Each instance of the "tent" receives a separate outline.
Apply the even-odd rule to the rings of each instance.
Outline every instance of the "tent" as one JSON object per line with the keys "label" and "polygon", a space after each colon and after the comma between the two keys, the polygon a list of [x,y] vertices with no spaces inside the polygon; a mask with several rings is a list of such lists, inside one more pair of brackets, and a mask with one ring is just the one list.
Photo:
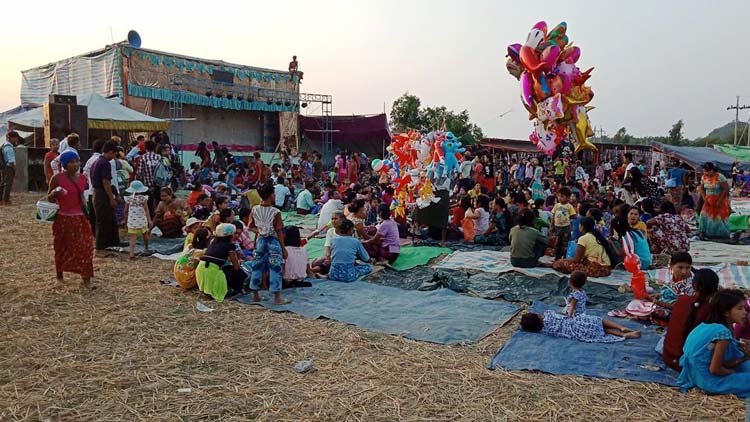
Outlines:
{"label": "tent", "polygon": [[[26,106],[19,106],[1,113],[0,114],[0,139],[4,139],[8,132],[10,131],[8,127],[8,120],[33,108]],[[31,133],[23,131],[18,131],[19,135],[24,138],[31,135]]]}
{"label": "tent", "polygon": [[[652,148],[669,156],[680,160],[687,164],[699,173],[702,173],[702,167],[705,162],[713,162],[721,173],[727,174],[731,174],[733,165],[736,159],[716,149],[707,147],[697,147],[675,146],[652,141]],[[739,163],[739,168],[745,170],[750,170],[750,163]]]}
{"label": "tent", "polygon": [[714,145],[713,147],[721,152],[734,158],[739,161],[750,161],[750,147],[735,145],[723,144],[725,145]]}
{"label": "tent", "polygon": [[[77,96],[77,104],[88,106],[88,129],[120,130],[127,131],[159,131],[169,129],[170,122],[144,114],[121,105],[118,99],[107,99],[95,93]],[[42,106],[10,117],[8,121],[15,127],[31,131],[35,128],[44,128],[44,112]]]}

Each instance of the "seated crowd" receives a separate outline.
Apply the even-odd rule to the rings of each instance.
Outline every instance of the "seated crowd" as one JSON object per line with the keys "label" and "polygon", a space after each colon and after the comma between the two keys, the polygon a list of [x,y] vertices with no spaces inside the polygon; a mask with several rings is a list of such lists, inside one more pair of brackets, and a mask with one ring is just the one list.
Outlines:
{"label": "seated crowd", "polygon": [[[78,217],[68,225],[80,225],[81,204],[91,203],[90,223],[95,232],[97,253],[119,243],[117,225],[126,226],[130,242],[130,258],[135,258],[136,239],[141,236],[147,249],[151,232],[164,237],[186,237],[182,253],[174,265],[174,277],[183,289],[196,288],[220,302],[233,295],[251,293],[255,301],[264,300],[259,291],[270,290],[275,305],[289,303],[281,294],[283,286],[303,286],[306,278],[314,277],[349,283],[373,272],[372,264],[392,265],[399,257],[402,237],[434,238],[444,244],[446,240],[509,249],[512,266],[530,268],[544,265],[570,275],[571,294],[564,313],[526,314],[521,324],[523,329],[594,342],[611,342],[640,336],[637,331],[587,314],[584,285],[588,277],[606,277],[625,258],[628,238],[643,270],[669,264],[671,280],[650,298],[659,307],[651,317],[669,327],[664,346],[664,363],[681,371],[680,382],[685,389],[695,386],[711,392],[749,393],[748,348],[733,337],[734,324],[748,325],[743,292],[718,289],[717,275],[709,270],[694,271],[689,253],[691,230],[680,214],[702,201],[707,204],[701,212],[701,236],[713,234],[702,230],[720,223],[712,212],[722,204],[709,199],[716,192],[700,187],[698,201],[693,201],[694,188],[658,193],[659,183],[646,178],[626,153],[621,169],[597,167],[592,178],[579,162],[571,163],[566,159],[498,162],[491,155],[472,159],[468,152],[448,196],[418,212],[391,212],[397,200],[387,177],[372,171],[364,154],[339,152],[330,171],[325,171],[320,153],[281,152],[281,161],[268,166],[257,152],[251,157],[235,157],[214,142],[212,159],[207,145],[201,142],[195,154],[199,161],[183,171],[167,141],[140,139],[127,154],[115,141],[93,143],[96,156],[78,179],[80,163],[70,152],[61,159],[51,185],[49,199],[63,203]],[[55,247],[59,282],[63,271],[78,272],[87,281],[93,273],[89,262],[68,265],[58,248],[72,240],[57,232]],[[316,219],[314,231],[306,232],[293,225],[284,226],[282,211]],[[304,245],[313,237],[323,237],[323,256],[310,262]],[[175,188],[184,183],[190,192],[185,201],[175,196]],[[80,201],[56,188],[81,189]],[[706,356],[705,342],[716,342],[714,356]],[[710,180],[720,192],[726,181],[712,175]],[[88,179],[92,182],[91,195],[86,189]],[[716,170],[707,165],[706,174]]]}

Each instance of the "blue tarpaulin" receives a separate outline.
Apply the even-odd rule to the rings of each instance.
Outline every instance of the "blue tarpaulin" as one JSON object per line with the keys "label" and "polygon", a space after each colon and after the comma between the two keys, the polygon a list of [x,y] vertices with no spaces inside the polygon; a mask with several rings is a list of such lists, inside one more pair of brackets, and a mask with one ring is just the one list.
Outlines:
{"label": "blue tarpaulin", "polygon": [[[508,370],[534,370],[557,375],[575,375],[615,379],[626,379],[635,381],[652,382],[673,386],[677,385],[677,372],[663,364],[661,356],[654,351],[660,336],[655,326],[649,326],[618,318],[616,322],[627,327],[641,330],[643,336],[638,339],[630,339],[617,343],[588,343],[536,333],[517,331],[492,359],[488,369],[502,368]],[[531,312],[541,313],[549,309],[558,310],[562,309],[539,302],[534,302],[530,308]],[[588,310],[587,313],[607,318],[605,310]]]}
{"label": "blue tarpaulin", "polygon": [[[358,326],[368,330],[404,336],[408,338],[442,344],[464,344],[478,341],[512,318],[520,308],[513,304],[464,296],[447,289],[443,289],[429,292],[405,290],[363,282],[343,283],[328,281],[307,280],[313,283],[312,287],[283,290],[282,295],[293,302],[289,305],[277,306],[272,304],[269,298],[260,304],[276,312],[288,311],[313,319],[323,317]],[[252,295],[238,297],[239,302],[252,304]]]}
{"label": "blue tarpaulin", "polygon": [[[703,165],[707,162],[713,162],[719,171],[726,175],[732,173],[732,167],[736,159],[716,149],[707,147],[693,147],[669,145],[656,142],[652,142],[652,148],[679,159],[687,164],[699,173],[703,173]],[[738,164],[739,169],[746,170],[750,170],[750,163],[740,161]]]}

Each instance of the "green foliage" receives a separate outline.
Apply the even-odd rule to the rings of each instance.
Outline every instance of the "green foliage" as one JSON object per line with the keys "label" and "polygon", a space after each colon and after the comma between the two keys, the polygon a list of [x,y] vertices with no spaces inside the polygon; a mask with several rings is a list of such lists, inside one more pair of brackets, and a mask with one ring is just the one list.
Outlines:
{"label": "green foliage", "polygon": [[391,127],[394,132],[402,132],[412,128],[416,128],[421,125],[420,118],[421,118],[420,113],[421,102],[419,98],[407,92],[399,98],[393,103],[391,112],[390,113]]}
{"label": "green foliage", "polygon": [[631,135],[627,134],[627,131],[625,127],[621,127],[615,134],[612,139],[614,143],[626,145],[631,143],[633,141],[633,137]]}
{"label": "green foliage", "polygon": [[413,129],[425,133],[435,130],[445,130],[453,132],[466,146],[479,142],[484,135],[480,127],[471,122],[469,112],[465,110],[458,112],[448,110],[445,106],[421,108],[421,102],[418,97],[411,95],[407,92],[394,102],[390,114],[392,131],[397,132],[403,132]]}
{"label": "green foliage", "polygon": [[668,139],[668,143],[672,145],[680,145],[684,144],[685,139],[684,139],[682,131],[684,124],[681,119],[674,124],[669,132]]}

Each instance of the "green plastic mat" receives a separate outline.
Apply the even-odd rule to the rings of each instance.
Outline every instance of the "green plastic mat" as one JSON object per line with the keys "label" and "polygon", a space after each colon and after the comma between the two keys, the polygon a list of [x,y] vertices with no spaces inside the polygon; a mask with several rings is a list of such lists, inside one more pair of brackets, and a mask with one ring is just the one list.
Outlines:
{"label": "green plastic mat", "polygon": [[305,246],[308,256],[308,260],[313,260],[324,256],[325,252],[325,246],[324,248],[325,238],[313,238],[308,240],[307,244]]}
{"label": "green plastic mat", "polygon": [[296,226],[308,228],[313,228],[317,226],[318,216],[314,215],[299,215],[294,211],[282,211],[282,221],[285,226]]}
{"label": "green plastic mat", "polygon": [[730,215],[728,219],[728,225],[731,232],[745,232],[748,228],[748,217],[750,216],[744,215]]}
{"label": "green plastic mat", "polygon": [[426,265],[431,260],[443,254],[448,254],[452,252],[452,249],[430,246],[414,246],[408,245],[401,248],[399,256],[396,261],[392,264],[393,268],[399,271],[405,271],[419,266]]}

